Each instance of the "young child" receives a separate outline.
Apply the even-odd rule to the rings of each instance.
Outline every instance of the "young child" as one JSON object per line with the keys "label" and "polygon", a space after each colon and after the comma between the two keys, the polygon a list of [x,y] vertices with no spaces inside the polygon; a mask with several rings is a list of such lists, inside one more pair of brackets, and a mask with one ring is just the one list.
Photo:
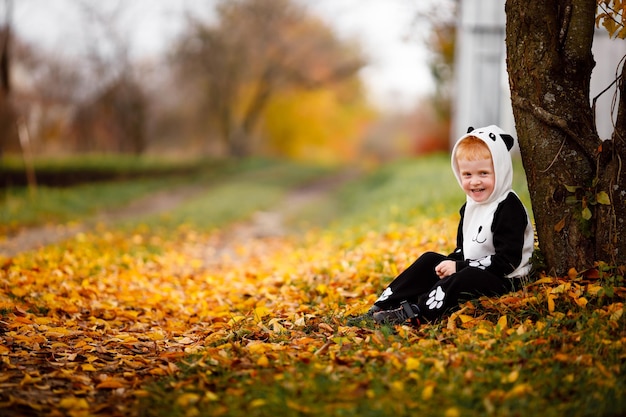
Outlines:
{"label": "young child", "polygon": [[367,313],[378,324],[401,324],[409,320],[416,324],[425,321],[433,321],[457,308],[461,302],[482,296],[498,296],[521,288],[523,279],[530,273],[530,260],[534,245],[534,232],[525,207],[512,189],[512,164],[510,152],[515,140],[498,127],[493,125],[484,128],[472,129],[457,141],[452,152],[452,169],[467,198],[460,210],[461,219],[458,228],[456,250],[447,256],[432,252],[425,253],[391,282]]}

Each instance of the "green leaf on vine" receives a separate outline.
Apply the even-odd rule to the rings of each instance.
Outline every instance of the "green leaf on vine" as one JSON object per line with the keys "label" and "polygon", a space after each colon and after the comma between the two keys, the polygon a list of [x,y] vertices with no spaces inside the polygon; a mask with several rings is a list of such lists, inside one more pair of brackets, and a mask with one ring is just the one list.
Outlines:
{"label": "green leaf on vine", "polygon": [[582,218],[585,220],[590,220],[592,216],[592,214],[591,210],[587,207],[585,207],[582,211]]}

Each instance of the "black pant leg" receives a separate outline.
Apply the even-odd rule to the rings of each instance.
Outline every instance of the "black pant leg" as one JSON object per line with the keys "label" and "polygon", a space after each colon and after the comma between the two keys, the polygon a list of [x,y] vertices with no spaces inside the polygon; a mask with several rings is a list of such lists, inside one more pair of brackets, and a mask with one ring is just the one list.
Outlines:
{"label": "black pant leg", "polygon": [[417,304],[420,309],[422,317],[429,321],[438,319],[445,314],[457,309],[460,303],[483,296],[499,296],[511,291],[511,285],[504,279],[478,268],[471,267],[467,267],[458,272],[438,281],[430,289],[420,296]]}
{"label": "black pant leg", "polygon": [[385,310],[398,307],[402,301],[416,302],[420,296],[431,289],[439,280],[434,270],[435,266],[447,258],[446,256],[433,252],[426,252],[419,257],[416,261],[394,279],[382,293],[375,305]]}

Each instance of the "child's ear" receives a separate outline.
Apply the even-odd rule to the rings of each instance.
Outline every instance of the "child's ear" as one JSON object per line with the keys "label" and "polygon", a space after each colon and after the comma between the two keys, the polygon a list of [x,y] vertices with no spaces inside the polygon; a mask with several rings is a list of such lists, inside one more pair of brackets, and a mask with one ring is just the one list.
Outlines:
{"label": "child's ear", "polygon": [[514,139],[511,135],[507,134],[500,134],[501,137],[505,143],[508,150],[510,151],[512,148],[514,144]]}

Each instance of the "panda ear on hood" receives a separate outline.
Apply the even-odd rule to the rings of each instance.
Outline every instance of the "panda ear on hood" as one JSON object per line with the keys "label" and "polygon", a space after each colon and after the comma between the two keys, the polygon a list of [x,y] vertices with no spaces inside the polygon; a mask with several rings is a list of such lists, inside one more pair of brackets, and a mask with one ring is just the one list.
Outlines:
{"label": "panda ear on hood", "polygon": [[474,129],[474,128],[470,126],[470,128],[469,126],[466,133],[469,133],[473,131]]}
{"label": "panda ear on hood", "polygon": [[508,150],[510,151],[512,148],[514,144],[514,139],[511,135],[507,134],[500,134],[501,137],[505,143]]}

